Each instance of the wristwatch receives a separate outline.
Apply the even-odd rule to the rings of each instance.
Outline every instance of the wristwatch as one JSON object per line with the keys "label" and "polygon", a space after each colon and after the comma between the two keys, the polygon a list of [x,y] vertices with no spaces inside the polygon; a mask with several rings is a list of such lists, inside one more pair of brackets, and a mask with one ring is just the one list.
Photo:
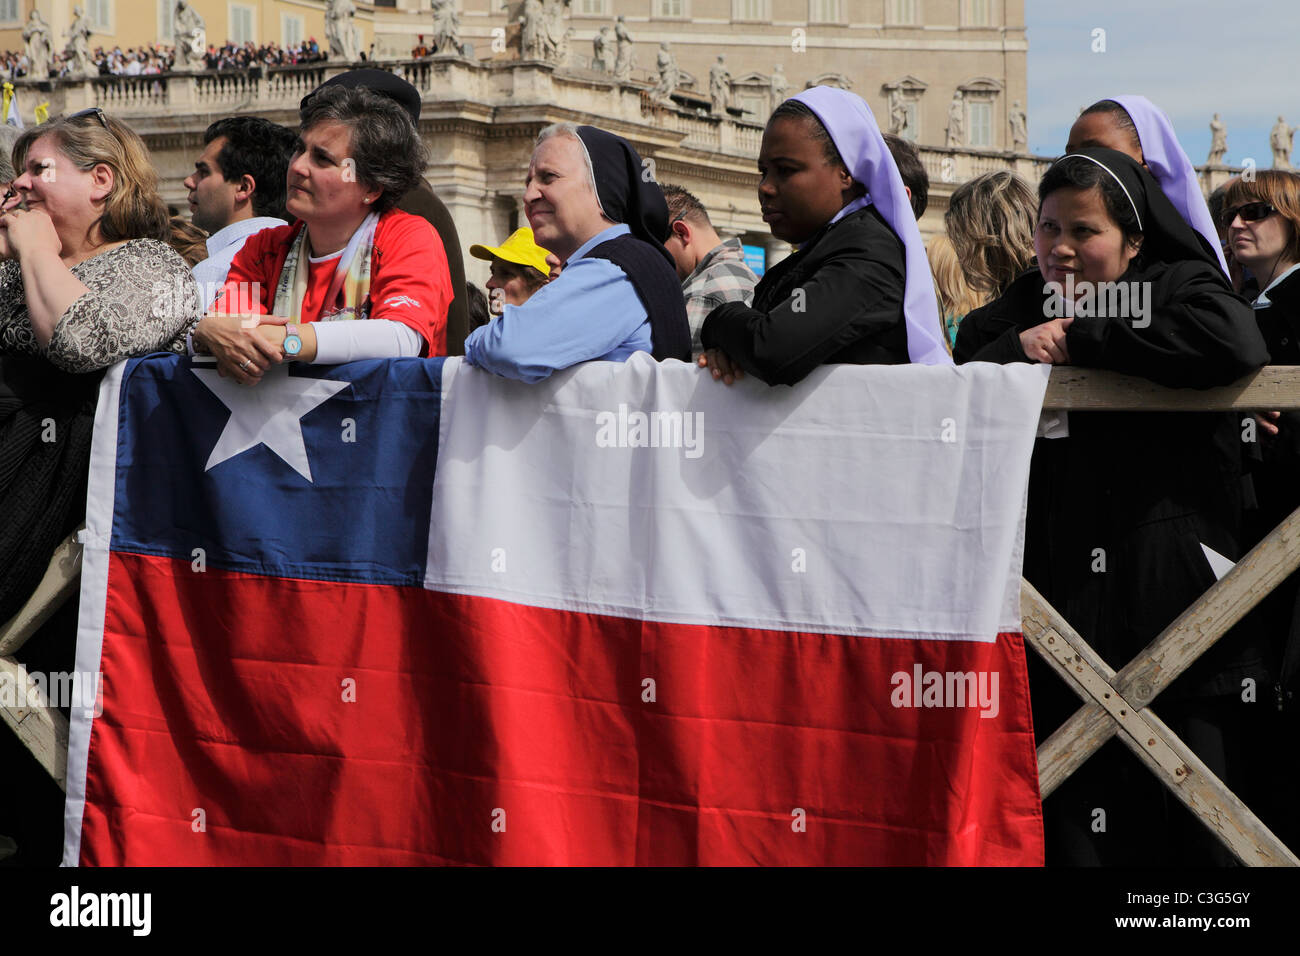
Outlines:
{"label": "wristwatch", "polygon": [[301,351],[303,343],[298,333],[297,326],[291,323],[285,325],[286,332],[286,336],[282,344],[283,351],[290,357],[297,356]]}

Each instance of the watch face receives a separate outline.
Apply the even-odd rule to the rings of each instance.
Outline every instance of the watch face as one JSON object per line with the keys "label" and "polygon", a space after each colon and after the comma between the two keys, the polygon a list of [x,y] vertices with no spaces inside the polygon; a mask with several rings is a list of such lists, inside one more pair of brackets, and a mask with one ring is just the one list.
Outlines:
{"label": "watch face", "polygon": [[291,334],[285,337],[283,344],[283,350],[290,355],[296,355],[301,351],[302,343],[301,338],[297,335]]}

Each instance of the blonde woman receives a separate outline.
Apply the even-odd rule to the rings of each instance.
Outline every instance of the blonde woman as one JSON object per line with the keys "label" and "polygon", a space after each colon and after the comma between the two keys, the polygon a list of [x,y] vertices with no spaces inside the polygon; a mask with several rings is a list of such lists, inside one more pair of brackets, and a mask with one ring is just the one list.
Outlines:
{"label": "blonde woman", "polygon": [[950,354],[955,343],[959,323],[967,313],[986,303],[988,299],[974,292],[965,281],[961,265],[951,242],[946,235],[941,234],[932,238],[926,246],[927,255],[934,281],[944,336],[944,343]]}
{"label": "blonde woman", "polygon": [[960,262],[965,280],[970,289],[988,302],[1004,294],[1016,278],[1030,268],[1033,262],[1038,200],[1028,185],[1016,175],[1007,171],[996,171],[979,176],[956,188],[944,217],[946,232]]}
{"label": "blonde woman", "polygon": [[27,130],[14,145],[13,160],[17,176],[5,199],[0,221],[0,293],[0,353],[39,356],[66,372],[82,373],[102,369],[122,359],[159,350],[184,351],[184,332],[198,314],[197,290],[186,262],[169,246],[170,230],[168,211],[157,193],[157,177],[143,142],[130,128],[95,108]]}

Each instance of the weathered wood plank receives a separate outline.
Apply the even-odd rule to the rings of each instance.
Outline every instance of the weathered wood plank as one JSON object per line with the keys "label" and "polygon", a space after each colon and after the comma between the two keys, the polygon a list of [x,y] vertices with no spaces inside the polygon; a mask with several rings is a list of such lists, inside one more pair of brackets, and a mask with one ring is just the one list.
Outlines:
{"label": "weathered wood plank", "polygon": [[1144,714],[1157,736],[1177,753],[1186,771],[1179,777],[1174,777],[1156,762],[1150,750],[1126,734],[1119,734],[1120,738],[1168,788],[1186,806],[1247,866],[1300,866],[1300,861],[1209,769],[1149,708]]}
{"label": "weathered wood plank", "polygon": [[17,708],[0,707],[0,719],[10,726],[19,739],[53,778],[60,788],[66,791],[67,756],[69,733],[68,720],[59,711],[48,706],[48,701],[40,700],[34,686],[29,680],[25,668],[12,657],[0,657],[0,681],[13,681],[13,686],[27,688],[25,701],[33,706]]}
{"label": "weathered wood plank", "polygon": [[0,656],[13,655],[78,589],[81,568],[83,547],[76,539],[76,532],[61,544],[53,555],[45,573],[35,590],[21,609],[0,628]]}
{"label": "weathered wood plank", "polygon": [[1116,676],[1116,687],[1137,706],[1144,706],[1211,647],[1233,626],[1300,565],[1300,511],[1294,511],[1159,635]]}
{"label": "weathered wood plank", "polygon": [[1079,710],[1039,747],[1040,793],[1044,799],[1111,736],[1116,734],[1245,865],[1300,865],[1300,861],[1266,827],[1149,708],[1136,709],[1112,686],[1115,673],[1028,582],[1022,582],[1022,608],[1025,638],[1079,695],[1096,702]]}
{"label": "weathered wood plank", "polygon": [[1078,368],[1071,366],[1056,366],[1052,369],[1043,407],[1052,410],[1169,411],[1258,410],[1300,410],[1300,366],[1268,366],[1228,386],[1206,389],[1171,389],[1144,379],[1103,370]]}

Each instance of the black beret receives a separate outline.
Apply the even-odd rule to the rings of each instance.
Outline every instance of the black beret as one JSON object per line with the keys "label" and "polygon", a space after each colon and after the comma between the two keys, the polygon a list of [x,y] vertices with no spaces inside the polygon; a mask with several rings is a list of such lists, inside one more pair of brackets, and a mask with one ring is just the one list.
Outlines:
{"label": "black beret", "polygon": [[418,126],[421,104],[420,94],[414,86],[400,77],[386,71],[372,68],[365,68],[348,71],[333,77],[304,97],[300,103],[300,110],[304,109],[318,90],[328,86],[340,85],[346,88],[366,88],[395,100],[410,116],[413,122]]}

